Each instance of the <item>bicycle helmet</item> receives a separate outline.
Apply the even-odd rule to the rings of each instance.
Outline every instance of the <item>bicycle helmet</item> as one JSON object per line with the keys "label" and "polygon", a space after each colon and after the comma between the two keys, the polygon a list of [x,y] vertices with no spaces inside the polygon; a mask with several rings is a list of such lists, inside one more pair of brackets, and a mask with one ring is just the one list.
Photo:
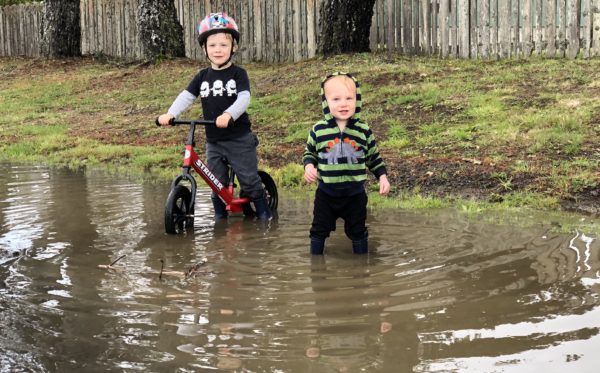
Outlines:
{"label": "bicycle helmet", "polygon": [[220,12],[216,13],[212,13],[204,18],[197,27],[199,45],[204,46],[208,37],[209,36],[216,33],[223,32],[231,34],[235,41],[239,44],[240,33],[237,25],[233,18],[229,16],[224,12]]}

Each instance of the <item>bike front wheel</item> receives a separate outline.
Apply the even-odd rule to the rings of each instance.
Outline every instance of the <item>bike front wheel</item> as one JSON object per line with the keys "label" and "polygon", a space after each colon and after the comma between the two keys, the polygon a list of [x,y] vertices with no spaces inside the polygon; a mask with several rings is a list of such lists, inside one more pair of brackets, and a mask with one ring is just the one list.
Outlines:
{"label": "bike front wheel", "polygon": [[191,193],[189,189],[182,185],[176,185],[170,192],[165,205],[165,231],[169,234],[175,234],[183,232],[186,228],[190,229],[193,225],[193,206],[191,206]]}

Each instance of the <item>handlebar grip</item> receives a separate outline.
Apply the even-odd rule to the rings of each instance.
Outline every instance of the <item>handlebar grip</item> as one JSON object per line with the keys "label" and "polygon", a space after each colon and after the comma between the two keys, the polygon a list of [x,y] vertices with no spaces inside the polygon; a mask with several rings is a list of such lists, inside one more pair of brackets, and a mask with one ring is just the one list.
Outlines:
{"label": "handlebar grip", "polygon": [[[172,118],[170,119],[168,124],[171,126],[175,126],[175,122],[174,124],[175,118]],[[161,125],[159,121],[159,117],[158,116],[155,120],[155,125],[160,127]]]}

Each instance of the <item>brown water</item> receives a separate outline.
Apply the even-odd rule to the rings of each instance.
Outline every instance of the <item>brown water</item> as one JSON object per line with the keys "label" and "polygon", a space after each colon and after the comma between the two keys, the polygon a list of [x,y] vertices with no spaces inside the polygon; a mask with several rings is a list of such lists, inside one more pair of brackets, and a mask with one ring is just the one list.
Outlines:
{"label": "brown water", "polygon": [[[279,218],[267,225],[232,217],[228,223],[214,226],[207,190],[199,193],[195,231],[181,236],[164,235],[163,207],[169,186],[144,184],[103,174],[0,165],[0,372],[140,371],[162,372],[597,372],[600,366],[600,306],[600,245],[596,236],[584,228],[590,220],[582,217],[581,227],[559,234],[558,223],[551,225],[542,218],[528,217],[527,229],[490,215],[475,218],[453,211],[410,212],[398,210],[374,210],[369,217],[371,253],[367,256],[352,256],[348,240],[338,231],[327,243],[325,257],[317,258],[308,255],[308,233],[312,201],[281,196]],[[184,277],[184,272],[198,264],[193,276]],[[123,256],[112,269],[100,268]]]}

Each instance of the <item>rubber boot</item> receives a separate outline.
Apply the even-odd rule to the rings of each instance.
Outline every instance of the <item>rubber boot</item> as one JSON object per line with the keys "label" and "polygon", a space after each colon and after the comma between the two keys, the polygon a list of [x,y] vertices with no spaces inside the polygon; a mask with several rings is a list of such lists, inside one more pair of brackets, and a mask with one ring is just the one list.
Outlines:
{"label": "rubber boot", "polygon": [[225,203],[218,197],[211,197],[212,202],[213,204],[215,216],[215,220],[220,220],[229,218],[228,217],[228,212],[227,212]]}
{"label": "rubber boot", "polygon": [[354,240],[352,241],[352,245],[353,253],[356,254],[367,254],[368,252],[368,239],[366,236],[365,238],[358,240]]}
{"label": "rubber boot", "polygon": [[323,255],[324,250],[325,240],[319,238],[311,237],[310,246],[310,251],[312,255]]}
{"label": "rubber boot", "polygon": [[264,197],[261,198],[253,200],[253,204],[254,202],[256,216],[259,220],[263,220],[268,221],[272,219],[272,214],[268,206],[267,199]]}

